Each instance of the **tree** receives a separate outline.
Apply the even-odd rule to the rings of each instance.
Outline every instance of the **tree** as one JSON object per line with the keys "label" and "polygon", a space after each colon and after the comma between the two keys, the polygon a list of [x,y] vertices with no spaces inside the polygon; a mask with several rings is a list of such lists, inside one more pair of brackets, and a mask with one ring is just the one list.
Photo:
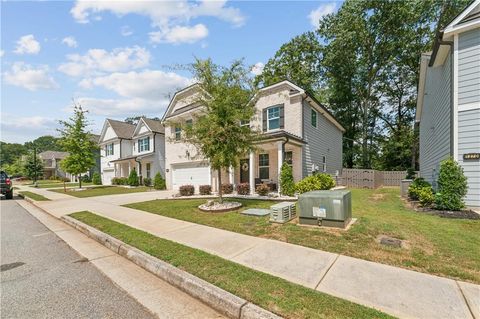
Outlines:
{"label": "tree", "polygon": [[30,142],[27,142],[24,144],[26,148],[31,149],[35,147],[40,154],[40,152],[49,151],[63,151],[63,147],[61,145],[59,141],[61,139],[48,135],[44,135],[46,136],[41,136]]}
{"label": "tree", "polygon": [[[87,111],[82,109],[81,105],[75,103],[74,108],[74,115],[67,121],[58,121],[64,127],[59,130],[61,137],[61,145],[65,151],[69,152],[69,155],[61,161],[60,166],[67,172],[73,175],[79,176],[95,166],[95,158],[94,151],[98,148],[92,137],[91,132],[86,129],[89,124],[88,120],[86,118]],[[82,181],[78,177],[80,189],[82,186]]]}
{"label": "tree", "polygon": [[127,182],[129,186],[135,187],[139,186],[139,178],[137,173],[135,169],[132,169],[128,177],[128,181]]}
{"label": "tree", "polygon": [[228,67],[224,67],[214,64],[210,59],[204,60],[197,59],[191,66],[194,77],[198,80],[199,92],[196,102],[203,107],[201,112],[195,115],[192,123],[181,125],[185,133],[182,138],[185,142],[193,145],[204,158],[208,159],[212,168],[218,172],[218,186],[219,202],[223,203],[221,171],[238,165],[240,157],[254,149],[253,143],[257,138],[259,132],[245,125],[239,125],[243,121],[249,122],[255,113],[254,105],[256,100],[251,98],[256,94],[253,83],[249,75],[249,70],[244,66],[243,61],[235,61]]}
{"label": "tree", "polygon": [[166,189],[166,185],[165,181],[162,176],[161,173],[158,172],[155,176],[154,179],[154,189],[158,190],[162,190]]}
{"label": "tree", "polygon": [[[136,125],[140,119],[141,118],[146,116],[142,115],[140,116],[128,117],[123,121],[130,124]],[[159,121],[160,119],[157,117],[152,117],[154,118],[150,118],[150,119]]]}
{"label": "tree", "polygon": [[33,180],[35,180],[39,177],[43,177],[43,172],[44,166],[42,160],[37,156],[31,153],[28,157],[24,167],[24,170],[27,177]]}
{"label": "tree", "polygon": [[1,143],[0,141],[0,163],[2,167],[7,164],[12,164],[19,158],[23,155],[26,155],[28,150],[27,149],[24,145],[16,143],[7,143],[2,141]]}
{"label": "tree", "polygon": [[280,189],[282,194],[285,195],[289,196],[293,196],[295,192],[295,185],[294,181],[292,168],[288,163],[284,162],[282,165],[280,175]]}

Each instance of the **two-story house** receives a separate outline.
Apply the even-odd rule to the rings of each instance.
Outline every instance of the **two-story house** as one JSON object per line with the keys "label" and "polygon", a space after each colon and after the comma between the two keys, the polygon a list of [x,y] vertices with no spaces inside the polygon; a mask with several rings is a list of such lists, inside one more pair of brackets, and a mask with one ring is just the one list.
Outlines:
{"label": "two-story house", "polygon": [[[298,181],[316,171],[325,172],[333,175],[342,173],[342,140],[344,129],[327,109],[323,106],[310,94],[303,89],[287,80],[279,83],[262,88],[255,98],[256,114],[249,123],[239,123],[239,125],[247,125],[262,132],[261,141],[257,146],[258,151],[247,154],[240,161],[237,166],[222,174],[222,182],[232,184],[249,183],[251,194],[255,192],[256,185],[263,183],[269,184],[272,190],[278,190],[280,169],[284,161],[292,166],[294,180]],[[184,143],[181,139],[182,134],[181,127],[171,123],[187,123],[194,120],[194,114],[201,111],[202,106],[197,103],[200,85],[193,85],[175,93],[162,120],[165,126],[166,181],[168,189],[176,189],[185,184],[193,185],[198,189],[198,185],[212,185],[212,190],[217,191],[217,175],[210,167],[208,161],[198,154],[193,146]]]}
{"label": "two-story house", "polygon": [[43,164],[43,179],[50,179],[51,177],[66,178],[74,179],[74,177],[67,173],[60,167],[60,162],[70,154],[68,152],[54,151],[45,151],[38,154],[38,157],[42,160]]}
{"label": "two-story house", "polygon": [[420,152],[419,156],[420,174],[436,188],[440,164],[442,160],[450,157],[456,160],[463,168],[468,182],[468,192],[465,200],[467,205],[480,207],[480,0],[476,0],[460,14],[437,35],[432,52],[423,54],[421,60],[417,102],[416,122],[419,126],[420,142]]}
{"label": "two-story house", "polygon": [[106,119],[100,136],[99,143],[101,155],[101,169],[102,183],[109,186],[113,177],[128,177],[132,169],[135,169],[141,178],[153,178],[159,171],[164,177],[164,149],[165,145],[164,140],[164,129],[160,121],[153,120],[141,117],[136,125],[110,119]]}

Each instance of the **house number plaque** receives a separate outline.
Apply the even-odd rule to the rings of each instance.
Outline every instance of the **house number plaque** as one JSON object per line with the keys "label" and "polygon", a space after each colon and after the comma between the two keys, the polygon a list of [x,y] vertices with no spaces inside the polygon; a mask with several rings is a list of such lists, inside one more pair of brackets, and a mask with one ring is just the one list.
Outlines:
{"label": "house number plaque", "polygon": [[463,160],[476,160],[480,159],[480,153],[465,153],[467,154],[463,154]]}

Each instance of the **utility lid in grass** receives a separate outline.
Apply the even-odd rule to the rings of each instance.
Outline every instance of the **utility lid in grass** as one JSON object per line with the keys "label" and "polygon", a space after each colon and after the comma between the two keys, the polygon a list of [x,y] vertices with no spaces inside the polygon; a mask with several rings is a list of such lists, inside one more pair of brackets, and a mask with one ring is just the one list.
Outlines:
{"label": "utility lid in grass", "polygon": [[265,216],[270,214],[270,210],[268,209],[261,209],[254,208],[250,209],[247,209],[241,212],[241,214],[257,216]]}

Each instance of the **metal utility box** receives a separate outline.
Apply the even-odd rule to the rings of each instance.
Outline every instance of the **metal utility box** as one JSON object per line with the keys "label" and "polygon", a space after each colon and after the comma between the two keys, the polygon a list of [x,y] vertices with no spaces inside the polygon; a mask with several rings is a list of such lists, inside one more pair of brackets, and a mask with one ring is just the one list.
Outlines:
{"label": "metal utility box", "polygon": [[351,192],[347,190],[336,190],[332,191],[312,191],[299,195],[298,205],[299,213],[299,223],[307,225],[317,225],[321,226],[345,228],[351,220],[352,215]]}
{"label": "metal utility box", "polygon": [[270,222],[282,223],[286,223],[292,219],[296,216],[296,206],[294,202],[281,202],[270,207]]}

